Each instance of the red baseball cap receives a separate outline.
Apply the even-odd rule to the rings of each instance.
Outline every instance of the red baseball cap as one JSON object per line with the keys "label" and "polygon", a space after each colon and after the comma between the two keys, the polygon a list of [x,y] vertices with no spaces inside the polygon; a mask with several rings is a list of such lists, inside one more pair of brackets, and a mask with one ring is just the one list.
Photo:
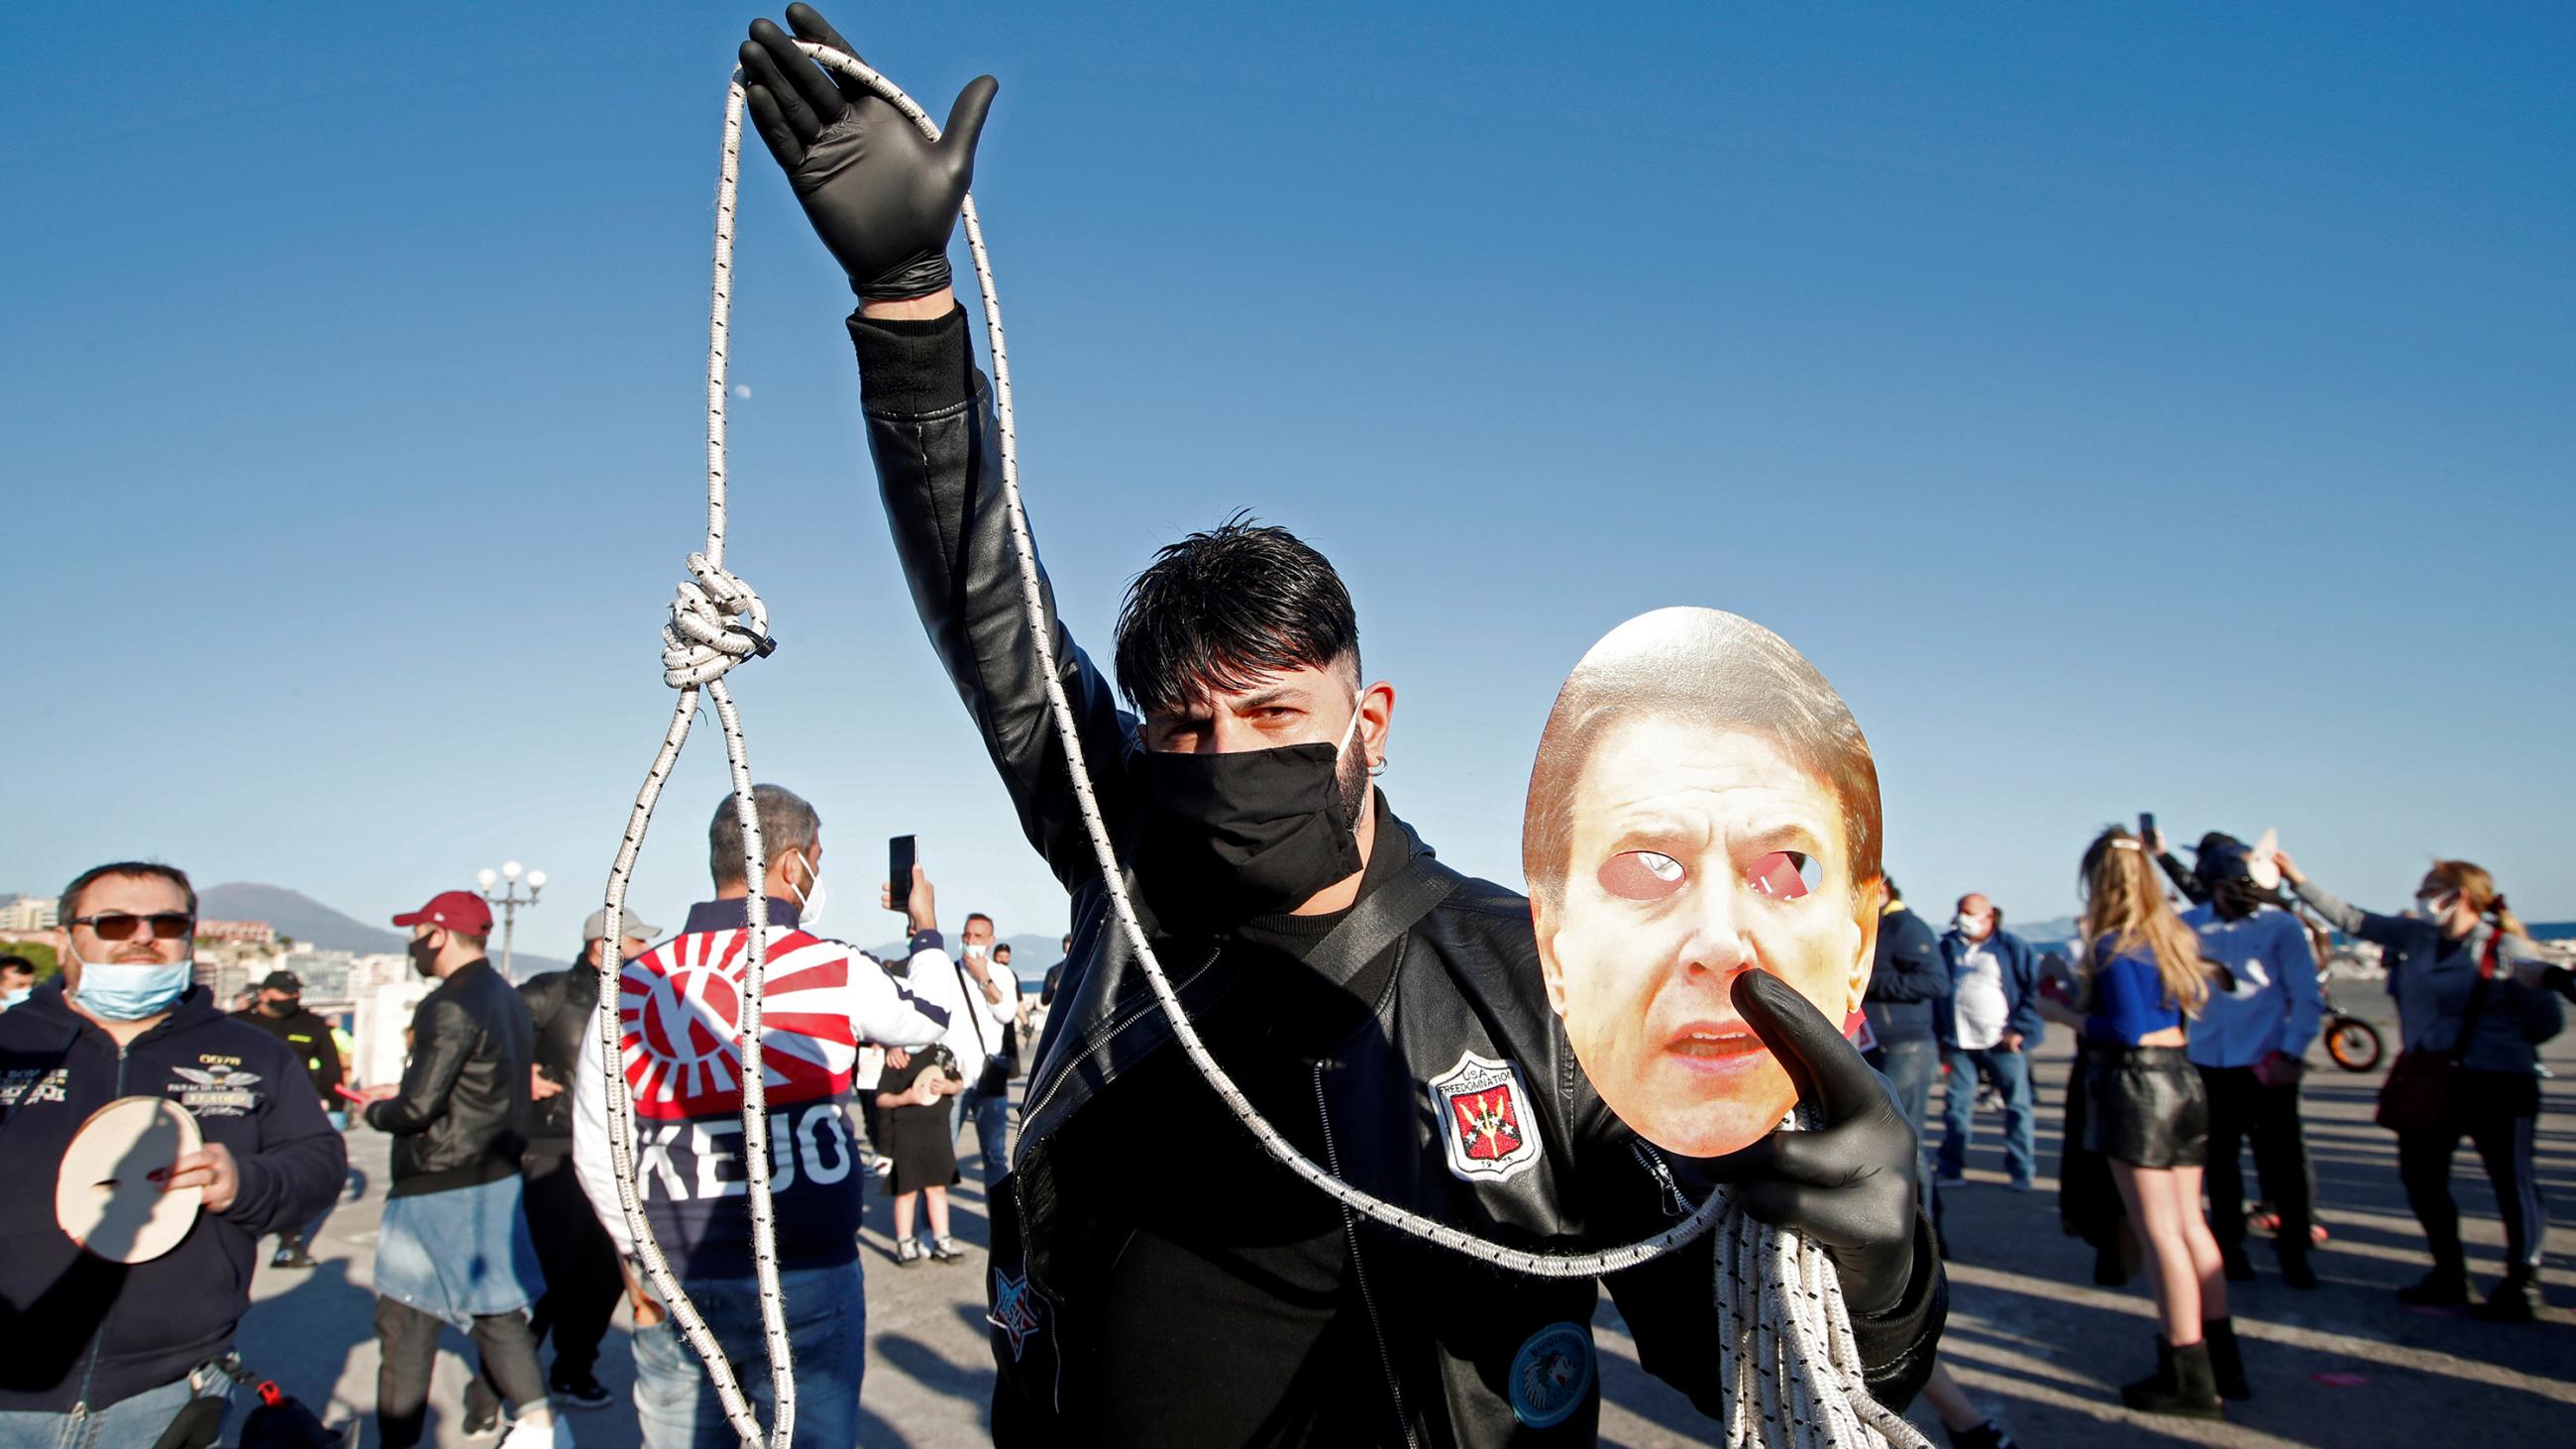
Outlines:
{"label": "red baseball cap", "polygon": [[493,919],[487,902],[475,893],[459,889],[438,893],[419,910],[394,916],[391,924],[407,927],[422,924],[431,924],[474,936],[489,935]]}

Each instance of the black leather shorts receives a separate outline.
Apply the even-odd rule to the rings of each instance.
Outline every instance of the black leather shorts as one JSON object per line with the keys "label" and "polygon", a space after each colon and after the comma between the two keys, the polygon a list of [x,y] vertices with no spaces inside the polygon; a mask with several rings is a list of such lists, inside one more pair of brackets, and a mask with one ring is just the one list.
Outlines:
{"label": "black leather shorts", "polygon": [[2141,1168],[2202,1167],[2207,1153],[2208,1112],[2204,1086],[2182,1047],[2104,1047],[2096,1044],[2085,1055],[2084,1089],[2086,1094],[2085,1149]]}

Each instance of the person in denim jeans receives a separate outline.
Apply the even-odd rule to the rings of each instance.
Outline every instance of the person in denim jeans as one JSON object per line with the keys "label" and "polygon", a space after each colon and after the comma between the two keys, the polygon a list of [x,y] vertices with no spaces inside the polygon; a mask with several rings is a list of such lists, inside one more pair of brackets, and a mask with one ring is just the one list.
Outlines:
{"label": "person in denim jeans", "polygon": [[[784,1292],[798,1392],[795,1441],[845,1449],[854,1442],[865,1328],[858,1246],[868,1174],[861,1166],[852,1081],[862,1040],[921,1052],[948,1031],[948,1017],[913,1000],[877,963],[849,943],[815,935],[804,920],[823,854],[819,817],[809,803],[780,785],[757,784],[751,794],[766,855],[762,881],[747,881],[740,810],[730,795],[716,808],[708,835],[715,898],[693,905],[678,936],[623,962],[615,1001],[625,1032],[616,1052],[633,1097],[639,1148],[622,1187],[608,1145],[605,1047],[596,1031],[584,1032],[572,1080],[572,1159],[584,1194],[622,1256],[632,1262],[638,1246],[625,1211],[628,1193],[749,1393],[770,1391],[742,1142],[738,1010],[751,946],[749,892],[762,890],[769,929],[763,1025],[774,1221],[768,1241]],[[638,1300],[635,1403],[648,1449],[737,1443],[697,1355],[648,1298]],[[928,881],[915,872],[911,979],[951,978]]]}
{"label": "person in denim jeans", "polygon": [[[796,1377],[795,1445],[842,1449],[859,1442],[859,1402],[865,1360],[866,1312],[860,1265],[854,1261],[828,1267],[780,1272]],[[634,1400],[645,1443],[656,1449],[734,1449],[739,1444],[699,1358],[655,1300],[641,1300],[633,1345],[636,1370]],[[740,1367],[739,1383],[764,1425],[772,1422],[771,1380],[765,1369],[765,1338],[756,1294],[694,1292],[691,1298],[730,1360]]]}
{"label": "person in denim jeans", "polygon": [[1963,1181],[1966,1154],[1972,1138],[1977,1081],[1993,1080],[2004,1099],[2006,1169],[2012,1189],[2029,1191],[2035,1175],[2035,1110],[2028,1055],[2044,1035],[2039,1006],[2037,955],[2026,942],[2001,928],[2000,915],[1986,896],[1971,893],[1960,900],[1952,929],[1941,938],[1941,949],[1950,971],[1953,992],[1935,1008],[1949,1077],[1944,1096],[1944,1133],[1935,1181],[1943,1184]]}

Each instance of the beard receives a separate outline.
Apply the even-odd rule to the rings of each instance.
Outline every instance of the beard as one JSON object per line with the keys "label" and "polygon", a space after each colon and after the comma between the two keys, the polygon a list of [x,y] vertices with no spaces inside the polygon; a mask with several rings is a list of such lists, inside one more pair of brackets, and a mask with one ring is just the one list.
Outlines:
{"label": "beard", "polygon": [[1346,828],[1356,832],[1363,813],[1368,806],[1370,790],[1368,769],[1364,753],[1354,740],[1354,747],[1344,752],[1336,777],[1340,806]]}

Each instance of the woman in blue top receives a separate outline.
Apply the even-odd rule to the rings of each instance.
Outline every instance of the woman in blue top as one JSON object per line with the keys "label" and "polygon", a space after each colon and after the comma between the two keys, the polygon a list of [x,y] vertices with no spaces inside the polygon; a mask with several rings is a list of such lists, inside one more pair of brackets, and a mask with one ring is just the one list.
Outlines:
{"label": "woman in blue top", "polygon": [[2418,886],[2413,917],[2385,916],[2355,908],[2306,878],[2287,855],[2275,855],[2284,879],[2335,928],[2384,948],[2389,990],[2398,1002],[2403,1050],[2451,1059],[2440,1126],[2398,1133],[2399,1172],[2435,1260],[2431,1273],[2399,1294],[2409,1304],[2467,1304],[2465,1261],[2449,1182],[2452,1159],[2463,1135],[2476,1145],[2494,1189],[2508,1242],[2506,1273],[2475,1311],[2483,1318],[2531,1322],[2539,1305],[2538,1278],[2546,1220],[2535,1171],[2535,1132],[2540,1101],[2537,1047],[2564,1028],[2563,1006],[2543,984],[2548,968],[2486,871],[2464,861],[2436,861]]}
{"label": "woman in blue top", "polygon": [[2194,933],[2171,910],[2147,852],[2127,831],[2114,827],[2099,835],[2083,856],[2086,1026],[2084,1148],[2107,1157],[2131,1222],[2142,1240],[2144,1261],[2162,1321],[2156,1374],[2122,1388],[2123,1401],[2137,1410],[2219,1418],[2221,1381],[2233,1392],[2244,1386],[2228,1312],[2222,1258],[2200,1204],[2207,1131],[2207,1103],[2200,1077],[2185,1055],[2185,1017],[2196,1013],[2209,992]]}

